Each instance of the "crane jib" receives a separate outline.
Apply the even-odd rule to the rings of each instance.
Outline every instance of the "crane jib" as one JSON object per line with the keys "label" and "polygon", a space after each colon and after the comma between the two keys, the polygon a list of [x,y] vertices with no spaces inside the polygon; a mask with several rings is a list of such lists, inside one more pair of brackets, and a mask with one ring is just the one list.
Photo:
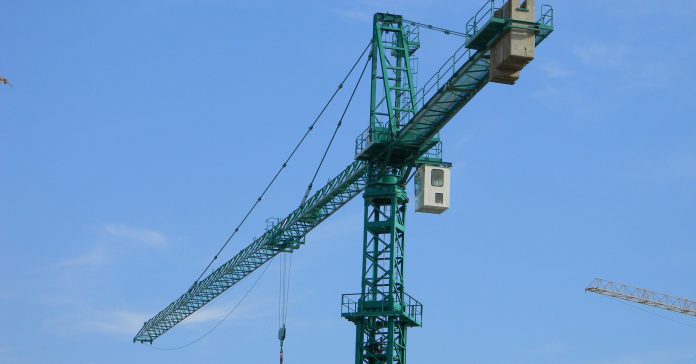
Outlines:
{"label": "crane jib", "polygon": [[281,252],[296,250],[303,242],[304,236],[315,227],[358,194],[365,188],[366,167],[364,162],[355,161],[318,191],[301,206],[228,261],[219,267],[201,281],[196,283],[183,295],[145,323],[133,340],[139,342],[151,342],[158,337],[196,311]]}

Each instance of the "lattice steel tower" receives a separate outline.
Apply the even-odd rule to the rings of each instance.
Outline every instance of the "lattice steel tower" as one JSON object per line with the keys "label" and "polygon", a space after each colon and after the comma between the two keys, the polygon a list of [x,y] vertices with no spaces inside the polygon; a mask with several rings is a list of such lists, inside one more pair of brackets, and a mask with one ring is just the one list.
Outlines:
{"label": "lattice steel tower", "polygon": [[402,118],[410,118],[417,111],[413,102],[415,98],[415,86],[413,81],[412,56],[418,47],[418,33],[405,26],[401,16],[377,13],[374,17],[372,52],[370,128],[367,133],[372,150],[358,150],[358,159],[366,160],[368,165],[367,185],[364,195],[364,220],[361,294],[343,295],[343,316],[356,324],[355,362],[359,364],[390,363],[406,363],[407,328],[420,325],[422,306],[404,292],[405,220],[408,200],[404,177],[408,175],[409,163],[387,151],[386,147],[396,139]]}

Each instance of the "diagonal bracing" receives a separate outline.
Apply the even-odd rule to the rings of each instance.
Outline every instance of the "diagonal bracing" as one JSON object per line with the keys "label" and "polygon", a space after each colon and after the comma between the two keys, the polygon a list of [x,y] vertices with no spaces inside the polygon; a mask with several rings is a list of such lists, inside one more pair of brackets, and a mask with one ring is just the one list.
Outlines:
{"label": "diagonal bracing", "polygon": [[692,316],[696,316],[696,301],[694,301],[648,290],[598,278],[597,277],[585,291],[623,300],[663,309]]}

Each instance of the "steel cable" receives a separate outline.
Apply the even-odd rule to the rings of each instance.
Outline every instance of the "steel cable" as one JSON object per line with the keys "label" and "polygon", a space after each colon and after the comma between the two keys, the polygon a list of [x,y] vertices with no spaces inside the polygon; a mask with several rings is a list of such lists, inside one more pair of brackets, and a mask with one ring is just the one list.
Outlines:
{"label": "steel cable", "polygon": [[321,168],[329,151],[342,124],[346,114],[352,102],[354,96],[368,66],[372,57],[368,56],[364,66],[358,79],[353,89],[349,99],[335,128],[331,138],[326,148],[311,180],[303,197],[302,201],[300,205],[305,203],[310,193],[314,183]]}
{"label": "steel cable", "polygon": [[190,289],[194,287],[207,272],[242,226],[280,175],[299,148],[303,143],[340,90],[342,89],[345,82],[353,72],[371,45],[372,41],[370,41],[338,86],[312,123],[310,125],[305,133],[273,177],[248,211],[244,217],[201,273],[193,283]]}
{"label": "steel cable", "polygon": [[416,26],[422,27],[431,30],[433,30],[441,32],[447,35],[454,35],[467,38],[467,34],[462,32],[452,30],[444,28],[438,27],[428,24],[426,24],[404,19],[403,22],[406,23]]}

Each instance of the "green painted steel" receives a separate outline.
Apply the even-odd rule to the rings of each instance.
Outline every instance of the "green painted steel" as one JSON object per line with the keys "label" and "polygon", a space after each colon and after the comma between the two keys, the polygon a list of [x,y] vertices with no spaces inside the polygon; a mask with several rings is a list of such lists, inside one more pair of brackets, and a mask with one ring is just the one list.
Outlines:
{"label": "green painted steel", "polygon": [[[389,145],[391,154],[385,162],[391,164],[411,164],[439,142],[438,133],[488,82],[489,73],[490,45],[488,49],[479,50],[468,48],[463,44],[422,87],[412,99],[419,111],[409,120],[402,120],[396,124],[403,125],[397,133],[395,140],[387,138],[372,138],[373,143],[365,142],[365,133],[358,137],[356,145],[363,148],[355,152],[360,158],[368,160],[378,154],[368,152],[377,148],[374,144]],[[533,29],[537,31],[536,42],[538,46],[553,30],[553,9],[545,4],[540,18]],[[502,33],[506,30],[501,28]]]}
{"label": "green painted steel", "polygon": [[480,50],[485,50],[490,49],[497,39],[509,29],[530,29],[545,38],[553,31],[553,8],[548,5],[542,5],[541,10],[541,16],[539,20],[533,23],[517,20],[499,18],[495,16],[497,11],[504,5],[505,0],[487,0],[481,8],[466,24],[466,47],[471,49]]}
{"label": "green painted steel", "polygon": [[[361,293],[344,295],[342,301],[342,316],[356,324],[355,364],[405,364],[407,357],[407,328],[421,325],[423,306],[405,292],[404,270],[405,254],[405,218],[408,199],[404,187],[412,169],[417,163],[425,161],[442,163],[441,146],[437,134],[488,82],[490,49],[501,35],[509,29],[504,27],[484,30],[493,37],[484,47],[473,49],[461,47],[425,85],[417,94],[414,89],[410,59],[417,48],[409,46],[410,35],[418,31],[406,28],[400,15],[375,14],[372,49],[372,77],[370,127],[356,139],[356,158],[368,162],[367,186],[364,195],[365,205]],[[537,44],[550,34],[539,32]],[[526,25],[536,30],[542,27],[537,23]],[[469,44],[475,32],[467,39]],[[492,18],[487,24],[496,23]],[[492,8],[488,16],[495,14]],[[378,81],[382,81],[381,91]]]}
{"label": "green painted steel", "polygon": [[413,117],[418,110],[417,105],[413,100],[416,94],[413,72],[412,55],[420,47],[418,27],[412,28],[403,25],[403,18],[398,15],[376,13],[374,19],[372,51],[371,55],[372,63],[371,94],[380,96],[371,98],[370,111],[370,125],[356,143],[361,145],[356,148],[357,159],[370,160],[387,151],[394,136],[402,126],[400,122],[406,121]]}
{"label": "green painted steel", "polygon": [[[406,329],[422,324],[422,305],[404,291],[404,257],[406,197],[405,184],[418,160],[442,160],[438,131],[488,83],[489,49],[469,49],[463,44],[417,92],[413,79],[412,55],[420,46],[418,29],[406,27],[400,15],[376,14],[373,30],[370,127],[356,139],[356,160],[298,208],[205,278],[195,284],[184,294],[144,324],[133,340],[150,343],[281,252],[291,252],[303,245],[306,234],[364,190],[365,216],[363,247],[364,251],[361,287],[361,293],[342,296],[342,316],[356,324],[356,363],[406,363]],[[553,31],[553,8],[542,6],[542,16],[535,26],[538,45]],[[481,17],[476,21],[485,24],[489,21]],[[474,38],[479,30],[473,30],[470,36]]]}
{"label": "green painted steel", "polygon": [[356,324],[355,364],[379,363],[400,364],[406,363],[407,332],[409,327],[420,326],[422,321],[422,304],[404,292],[405,230],[406,209],[408,200],[406,191],[398,183],[396,176],[383,176],[380,180],[369,183],[364,194],[364,225],[362,275],[361,280],[362,289],[360,294],[344,295],[342,301],[342,316]]}
{"label": "green painted steel", "polygon": [[364,195],[364,225],[361,294],[344,295],[342,301],[342,316],[356,324],[355,364],[406,364],[407,331],[409,327],[421,325],[422,305],[404,292],[405,219],[408,197],[403,185],[399,184],[410,172],[411,165],[391,162],[391,153],[398,134],[403,126],[401,122],[413,118],[418,111],[414,99],[416,94],[411,59],[418,46],[410,46],[410,41],[417,39],[417,29],[411,29],[405,25],[401,16],[377,13],[374,17],[372,49],[372,77],[370,121],[368,132],[369,146],[356,158],[367,159],[368,170],[367,185]]}
{"label": "green painted steel", "polygon": [[259,238],[205,278],[191,287],[186,293],[144,324],[133,340],[140,342],[151,342],[261,266],[280,252],[291,252],[303,245],[305,235],[363,190],[366,184],[366,163],[359,161],[355,161],[288,216],[274,225]]}

